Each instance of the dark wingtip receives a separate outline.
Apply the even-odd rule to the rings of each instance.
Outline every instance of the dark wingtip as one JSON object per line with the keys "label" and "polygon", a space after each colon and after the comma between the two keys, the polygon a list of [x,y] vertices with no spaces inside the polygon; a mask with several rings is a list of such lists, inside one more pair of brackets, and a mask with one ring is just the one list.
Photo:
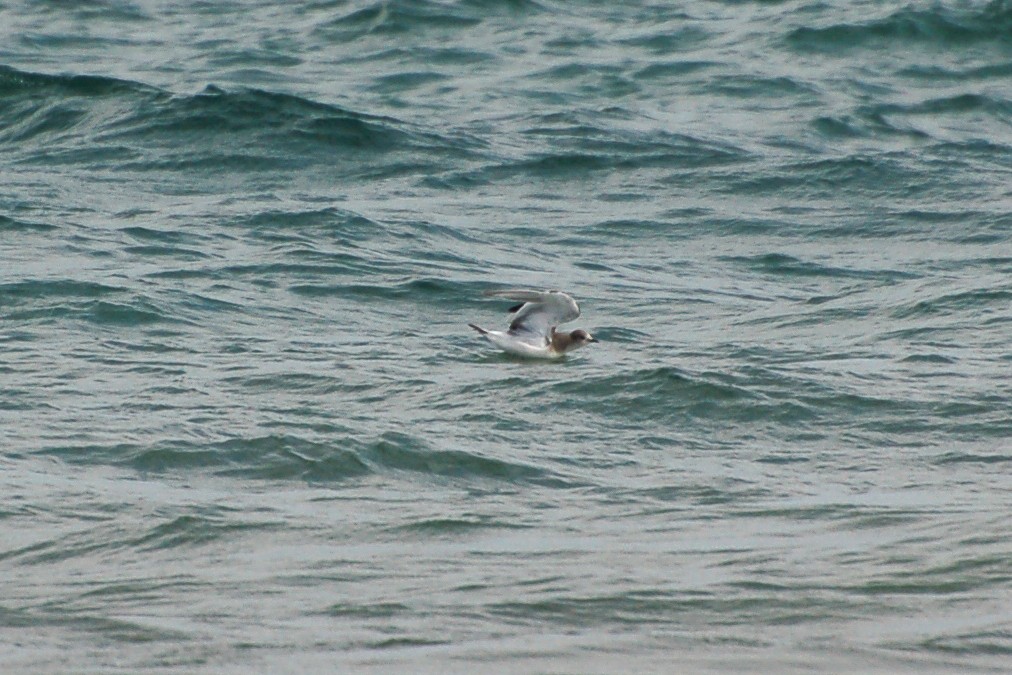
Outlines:
{"label": "dark wingtip", "polygon": [[518,311],[522,308],[525,303],[521,302],[521,303],[511,307],[508,309],[508,313],[514,313]]}
{"label": "dark wingtip", "polygon": [[476,331],[480,334],[485,335],[488,331],[474,324],[469,324],[467,325]]}

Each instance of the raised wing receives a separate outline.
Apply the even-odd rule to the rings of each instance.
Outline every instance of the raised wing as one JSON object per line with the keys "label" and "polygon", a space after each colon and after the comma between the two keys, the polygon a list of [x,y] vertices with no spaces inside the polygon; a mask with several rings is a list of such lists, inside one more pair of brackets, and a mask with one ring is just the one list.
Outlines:
{"label": "raised wing", "polygon": [[492,297],[502,297],[524,303],[517,308],[508,332],[516,335],[527,334],[549,339],[552,329],[561,324],[574,320],[580,316],[580,308],[571,296],[560,291],[541,291],[522,289],[508,289],[504,290],[485,291],[484,295]]}

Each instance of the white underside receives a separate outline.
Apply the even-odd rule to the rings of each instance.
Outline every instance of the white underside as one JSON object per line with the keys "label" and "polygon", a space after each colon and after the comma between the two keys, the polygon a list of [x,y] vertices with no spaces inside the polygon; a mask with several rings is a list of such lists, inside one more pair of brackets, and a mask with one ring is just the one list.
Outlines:
{"label": "white underside", "polygon": [[484,337],[507,353],[528,358],[547,359],[556,359],[563,355],[553,350],[547,344],[537,345],[504,332],[496,331],[487,331]]}

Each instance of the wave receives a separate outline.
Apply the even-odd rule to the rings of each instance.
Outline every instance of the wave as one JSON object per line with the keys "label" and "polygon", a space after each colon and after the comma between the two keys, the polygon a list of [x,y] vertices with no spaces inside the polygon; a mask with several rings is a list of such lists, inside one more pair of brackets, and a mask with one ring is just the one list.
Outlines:
{"label": "wave", "polygon": [[136,292],[127,288],[83,280],[51,279],[47,280],[25,280],[0,285],[0,306],[8,320],[42,322],[68,322],[82,321],[103,327],[139,327],[163,323],[196,324],[209,309],[217,312],[241,309],[236,304],[211,298],[197,293],[175,290],[155,296]]}
{"label": "wave", "polygon": [[[231,509],[213,508],[202,508],[191,514],[184,515],[152,525],[125,527],[119,521],[98,524],[78,531],[3,552],[0,559],[16,559],[22,564],[48,564],[80,557],[103,555],[125,551],[150,551],[204,546],[245,532],[281,529],[280,523],[244,519]],[[109,594],[108,588],[87,593],[83,597]]]}
{"label": "wave", "polygon": [[744,378],[718,373],[693,375],[673,367],[663,366],[652,368],[641,368],[605,376],[587,377],[551,385],[549,395],[558,407],[591,412],[613,420],[679,426],[689,420],[723,425],[728,422],[775,422],[793,424],[814,418],[816,413],[810,406],[798,401],[794,393],[750,384]]}
{"label": "wave", "polygon": [[[765,621],[784,624],[819,620],[855,611],[865,600],[828,597],[816,600],[809,598],[774,603],[769,599],[784,595],[784,586],[772,583],[750,588],[737,588],[731,583],[721,592],[674,593],[658,588],[590,595],[555,594],[537,599],[521,599],[498,602],[486,607],[490,613],[507,617],[511,620],[539,625],[545,623],[580,626],[615,623],[622,624],[638,624],[646,622],[664,622],[679,616],[692,615],[695,621],[708,621],[725,625],[730,622],[754,626],[756,612],[763,611]],[[737,549],[743,555],[749,553],[747,549]]]}
{"label": "wave", "polygon": [[401,525],[389,528],[389,532],[398,536],[398,540],[404,535],[418,535],[426,538],[433,537],[444,537],[467,536],[479,531],[490,529],[523,529],[523,526],[493,518],[485,517],[475,517],[473,518],[434,518],[418,520],[405,525]]}
{"label": "wave", "polygon": [[[634,163],[653,158],[667,166],[682,167],[702,167],[739,162],[750,157],[748,152],[724,139],[714,140],[672,131],[660,126],[644,129],[639,124],[629,125],[630,113],[622,108],[608,108],[591,113],[572,112],[544,114],[517,120],[526,127],[522,131],[523,136],[540,145],[551,142],[555,154],[564,160],[567,155],[587,155],[593,157],[630,157]],[[536,162],[551,161],[552,155],[547,154],[526,160]]]}
{"label": "wave", "polygon": [[[790,194],[799,201],[827,199],[837,199],[842,191],[849,190],[855,193],[906,199],[926,194],[932,189],[943,184],[951,184],[951,176],[947,173],[943,174],[925,163],[910,163],[901,156],[876,151],[816,159],[806,159],[769,167],[761,173],[750,172],[733,175],[720,190],[733,194]],[[850,229],[840,234],[851,234]]]}
{"label": "wave", "polygon": [[395,35],[405,33],[413,29],[420,30],[436,28],[452,29],[472,27],[480,22],[480,18],[452,11],[452,6],[427,2],[405,2],[384,0],[359,9],[355,9],[332,20],[317,30],[329,36],[339,33],[344,37],[355,36],[371,33],[386,35]]}
{"label": "wave", "polygon": [[[372,298],[383,299],[411,298],[420,303],[431,302],[435,304],[449,297],[456,298],[461,297],[460,284],[443,279],[431,278],[415,278],[402,281],[387,283],[298,284],[289,287],[290,291],[299,295],[315,297],[338,296],[356,296],[366,299]],[[476,291],[469,295],[476,298],[481,294]]]}
{"label": "wave", "polygon": [[[592,116],[580,114],[554,114],[541,116],[533,120],[517,120],[518,125],[526,122],[529,126],[521,132],[534,152],[518,157],[512,153],[504,153],[474,167],[441,176],[435,186],[470,187],[518,178],[528,180],[533,177],[549,180],[582,180],[590,174],[613,171],[658,168],[691,170],[741,163],[749,157],[748,152],[725,141],[710,140],[672,132],[662,129],[640,130],[624,129],[621,111],[611,110]],[[614,124],[608,124],[609,118],[614,118]]]}
{"label": "wave", "polygon": [[822,27],[802,27],[791,31],[787,37],[788,44],[794,48],[813,51],[843,51],[888,42],[890,49],[896,50],[903,44],[918,44],[928,47],[966,46],[984,43],[1008,43],[1012,34],[1012,4],[1005,0],[995,0],[982,7],[955,8],[937,4],[928,9],[905,7],[885,17],[861,23],[840,23]]}
{"label": "wave", "polygon": [[257,480],[285,481],[292,480],[322,484],[346,481],[372,475],[392,475],[410,476],[425,481],[461,480],[467,482],[499,482],[561,487],[570,486],[570,480],[549,470],[528,464],[490,457],[464,449],[435,449],[419,436],[390,431],[369,442],[347,437],[340,441],[319,442],[293,435],[274,434],[209,442],[186,440],[165,440],[151,443],[89,444],[41,448],[38,453],[52,455],[71,463],[121,466],[146,474],[205,472],[209,470],[217,475]]}
{"label": "wave", "polygon": [[[673,367],[635,368],[611,374],[579,377],[570,381],[542,385],[536,406],[550,405],[580,416],[585,427],[648,424],[667,433],[690,427],[700,434],[705,429],[710,442],[731,444],[772,433],[794,437],[801,433],[809,442],[844,433],[851,443],[869,443],[918,444],[941,433],[990,438],[1002,433],[1001,417],[993,413],[993,403],[938,391],[932,396],[913,397],[904,392],[868,391],[856,377],[829,377],[819,366],[791,373],[787,362],[740,367],[733,373],[716,372],[690,373]],[[843,353],[822,355],[827,361],[849,357]],[[932,359],[926,365],[931,371],[943,365]],[[912,360],[907,366],[918,367]]]}
{"label": "wave", "polygon": [[256,171],[302,167],[315,164],[376,178],[381,175],[418,171],[429,173],[436,158],[469,157],[484,145],[469,136],[442,134],[386,116],[366,114],[289,94],[253,89],[224,90],[213,85],[194,95],[176,95],[147,85],[112,78],[81,75],[42,75],[0,66],[0,146],[15,150],[20,161],[48,164],[87,164],[118,170],[178,170],[227,165],[236,170]]}
{"label": "wave", "polygon": [[906,304],[893,310],[892,317],[899,319],[907,319],[937,315],[946,315],[958,312],[966,312],[976,320],[981,321],[987,318],[1002,318],[1004,311],[1012,301],[1012,288],[983,287],[952,293],[945,293]]}
{"label": "wave", "polygon": [[765,98],[782,99],[786,97],[794,97],[799,101],[799,105],[810,104],[818,99],[818,89],[813,85],[797,78],[785,76],[761,76],[749,74],[726,74],[714,77],[710,89],[730,97],[746,99],[755,98]]}
{"label": "wave", "polygon": [[1012,115],[1012,100],[984,94],[960,94],[951,96],[928,99],[918,103],[906,105],[898,104],[885,104],[876,106],[871,109],[873,115],[886,115],[895,113],[907,115],[930,115],[950,113],[982,112],[1000,117],[1006,115]]}
{"label": "wave", "polygon": [[175,320],[167,309],[144,296],[132,294],[123,288],[95,282],[66,279],[26,280],[0,285],[0,308],[6,309],[6,319],[19,321],[32,320],[82,320],[100,325],[133,326]]}
{"label": "wave", "polygon": [[[910,104],[890,103],[881,103],[858,106],[851,113],[817,117],[810,123],[816,132],[828,138],[860,138],[898,136],[918,140],[931,139],[933,134],[920,128],[925,121],[935,126],[949,118],[975,120],[975,126],[979,126],[980,120],[989,118],[999,125],[1004,125],[1012,116],[1012,100],[994,95],[964,93],[945,97],[933,98]],[[994,153],[1007,153],[1009,146],[999,137],[982,140]],[[964,141],[960,149],[967,147]]]}
{"label": "wave", "polygon": [[34,232],[38,233],[49,232],[59,229],[54,225],[13,218],[12,217],[0,214],[0,233],[6,232],[21,232],[25,233]]}
{"label": "wave", "polygon": [[122,292],[122,288],[101,283],[67,279],[48,279],[46,280],[27,280],[0,284],[0,307],[7,306],[16,306],[26,301],[39,299],[96,298]]}
{"label": "wave", "polygon": [[383,437],[367,446],[363,452],[364,457],[376,467],[383,470],[405,471],[446,478],[499,481],[513,483],[528,483],[558,487],[569,486],[569,481],[549,470],[528,464],[489,457],[463,450],[434,450],[417,437],[401,433],[386,433]]}
{"label": "wave", "polygon": [[10,98],[15,100],[26,95],[41,97],[65,96],[94,97],[129,95],[141,93],[161,94],[160,89],[117,78],[80,74],[54,75],[24,71],[8,66],[0,65],[0,98]]}
{"label": "wave", "polygon": [[728,262],[747,265],[751,270],[764,274],[779,275],[794,277],[815,277],[881,279],[891,280],[913,276],[907,272],[884,270],[860,270],[824,265],[815,262],[803,260],[786,254],[773,253],[754,256],[735,256],[722,258]]}
{"label": "wave", "polygon": [[935,459],[934,463],[941,465],[956,464],[980,464],[984,465],[993,464],[1012,464],[1012,454],[1007,451],[997,451],[989,453],[985,450],[976,452],[952,451],[944,453]]}
{"label": "wave", "polygon": [[473,28],[486,20],[497,16],[525,14],[541,11],[543,6],[533,0],[511,0],[494,2],[490,0],[465,0],[453,3],[435,2],[428,0],[375,0],[364,7],[346,11],[347,5],[343,3],[337,6],[346,12],[315,28],[321,38],[350,40],[372,35],[390,38],[421,31],[431,34],[450,33]]}
{"label": "wave", "polygon": [[945,66],[937,64],[924,64],[912,65],[897,72],[903,76],[921,78],[932,83],[948,80],[964,83],[977,80],[988,80],[998,78],[1007,78],[1012,76],[1012,62],[965,67]]}

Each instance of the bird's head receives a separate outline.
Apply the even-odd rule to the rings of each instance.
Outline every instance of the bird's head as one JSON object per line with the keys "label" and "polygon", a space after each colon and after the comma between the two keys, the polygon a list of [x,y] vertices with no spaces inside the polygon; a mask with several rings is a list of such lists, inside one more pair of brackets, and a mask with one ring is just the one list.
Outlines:
{"label": "bird's head", "polygon": [[585,330],[578,329],[570,332],[571,349],[577,348],[593,342],[598,342],[598,340]]}

